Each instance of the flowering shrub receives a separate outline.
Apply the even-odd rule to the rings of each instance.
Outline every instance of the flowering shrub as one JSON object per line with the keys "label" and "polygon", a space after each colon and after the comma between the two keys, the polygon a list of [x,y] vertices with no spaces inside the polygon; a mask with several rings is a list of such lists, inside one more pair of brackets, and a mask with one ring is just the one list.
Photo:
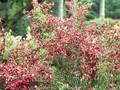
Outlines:
{"label": "flowering shrub", "polygon": [[[85,25],[85,16],[88,10],[88,6],[81,6],[80,9],[77,14],[72,16],[69,18],[63,20],[59,19],[58,18],[48,14],[46,16],[45,21],[38,21],[36,22],[33,17],[30,17],[31,21],[32,19],[31,25],[33,29],[32,30],[33,34],[37,39],[45,50],[47,51],[46,58],[46,59],[53,60],[52,64],[53,62],[54,64],[54,60],[56,60],[56,58],[62,57],[69,62],[75,67],[77,66],[73,65],[75,64],[76,59],[78,59],[80,64],[79,67],[80,76],[86,79],[86,78],[90,79],[91,78],[95,78],[96,76],[97,69],[99,65],[99,56],[102,51],[102,48],[97,40],[98,39],[94,39],[95,35],[91,33],[96,32],[94,29],[92,30],[93,27],[91,27],[88,31],[88,29]],[[52,37],[50,38],[43,39],[43,33],[45,33],[48,32],[52,33]],[[72,67],[70,72],[76,68],[72,69]],[[30,15],[32,14],[33,15],[31,12]],[[75,72],[77,71],[73,71]],[[90,31],[91,30],[93,31]],[[74,64],[73,63],[74,61]]]}
{"label": "flowering shrub", "polygon": [[[26,52],[25,48],[26,50],[26,45],[25,47],[24,43],[20,43],[20,44],[16,50],[11,50],[10,53],[10,57],[7,63],[5,62],[0,64],[0,78],[3,78],[5,82],[6,90],[34,90],[29,88],[32,88],[32,86],[29,86],[32,84],[34,88],[35,85],[39,85],[39,78],[45,80],[46,83],[48,83],[53,79],[52,74],[52,72],[49,66],[46,62],[42,62],[38,56],[37,55],[37,50],[33,50],[29,48]],[[28,49],[28,46],[27,47]]]}
{"label": "flowering shrub", "polygon": [[[47,51],[45,58],[50,61],[51,61],[53,65],[57,68],[60,64],[62,64],[60,68],[61,72],[62,75],[66,77],[66,74],[70,76],[72,73],[73,77],[76,77],[85,80],[88,82],[92,80],[94,80],[90,83],[94,83],[94,81],[98,80],[103,81],[101,77],[103,77],[104,78],[106,76],[99,74],[103,71],[100,71],[101,69],[102,64],[104,64],[105,73],[109,73],[111,76],[111,69],[113,74],[115,70],[119,71],[119,49],[118,51],[119,45],[119,30],[113,28],[112,24],[107,25],[105,21],[104,20],[100,27],[96,22],[91,22],[87,27],[86,24],[85,16],[89,8],[88,6],[81,5],[81,6],[78,10],[77,14],[72,15],[70,18],[67,18],[62,20],[57,18],[52,15],[48,14],[45,15],[45,19],[42,21],[38,21],[36,22],[31,16],[32,23],[31,23],[33,35],[40,43],[40,46]],[[69,67],[67,70],[59,60],[61,58],[61,56],[64,62],[63,63],[67,62],[69,63]],[[51,36],[46,38],[44,38],[45,33],[47,33],[49,32]],[[106,87],[110,87],[108,86],[111,85],[111,81],[110,83],[106,81]],[[72,83],[69,79],[67,83]],[[105,89],[105,85],[104,84],[103,89]],[[108,79],[110,79],[109,75],[108,74]],[[104,62],[105,62],[107,63],[105,65]],[[35,26],[34,24],[33,22],[35,22]],[[104,60],[106,61],[102,61],[103,60]]]}
{"label": "flowering shrub", "polygon": [[[91,22],[87,26],[85,16],[88,12],[89,6],[85,5],[80,5],[76,14],[72,14],[70,18],[60,19],[50,14],[48,9],[51,9],[52,4],[43,3],[39,5],[33,2],[35,7],[30,12],[26,12],[31,24],[31,28],[32,36],[28,34],[26,39],[19,38],[11,36],[11,34],[7,34],[4,39],[6,43],[0,43],[0,54],[3,58],[0,58],[3,62],[0,63],[0,79],[4,80],[2,83],[6,90],[45,90],[50,87],[51,90],[66,89],[75,90],[73,89],[88,90],[109,90],[109,88],[114,88],[119,90],[119,86],[120,60],[120,29],[116,28],[111,24],[107,25],[105,21],[100,25],[95,22]],[[9,52],[8,62],[3,60],[6,55],[6,50],[10,51]]]}

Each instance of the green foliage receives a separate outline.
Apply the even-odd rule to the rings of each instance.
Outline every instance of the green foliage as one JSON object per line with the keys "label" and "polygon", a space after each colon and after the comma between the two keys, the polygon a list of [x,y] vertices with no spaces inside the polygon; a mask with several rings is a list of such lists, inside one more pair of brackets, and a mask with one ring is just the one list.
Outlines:
{"label": "green foliage", "polygon": [[90,10],[87,16],[88,21],[90,19],[98,18],[99,16],[99,8],[100,10],[99,6],[100,8],[100,4],[99,0],[93,0],[91,9]]}
{"label": "green foliage", "polygon": [[[120,2],[119,4],[120,0],[106,0],[105,7],[105,13],[107,18],[111,18],[116,19],[120,17]],[[93,4],[89,13],[87,16],[88,21],[89,19],[93,19],[99,17],[100,1],[101,0],[93,0]]]}
{"label": "green foliage", "polygon": [[54,67],[53,68],[54,73],[57,83],[55,81],[55,85],[58,90],[61,90],[62,87],[62,90],[66,89],[65,88],[65,83],[64,85],[65,80],[58,68]]}
{"label": "green foliage", "polygon": [[21,1],[14,0],[10,0],[12,1],[3,2],[5,3],[0,2],[0,18],[4,19],[5,21],[4,27],[8,28],[9,29],[13,29],[14,30],[14,34],[17,35],[23,35],[24,36],[25,35],[27,31],[26,32],[26,27],[30,25],[27,24],[29,24],[27,18],[23,16],[22,11],[23,13],[23,9],[30,7],[31,3],[31,0],[19,0]]}
{"label": "green foliage", "polygon": [[22,17],[21,17],[19,21],[14,25],[16,26],[12,29],[12,31],[13,29],[12,34],[16,36],[18,35],[25,36],[27,33],[29,25],[30,27],[28,19],[24,16]]}
{"label": "green foliage", "polygon": [[5,38],[5,51],[3,57],[4,60],[8,60],[9,58],[10,50],[15,49],[16,49],[21,39],[21,37],[20,36],[16,37],[12,36],[11,33],[8,33]]}
{"label": "green foliage", "polygon": [[[26,1],[22,0],[19,1],[13,0],[9,1],[8,1],[4,3],[0,3],[0,11],[1,9],[0,13],[0,17],[6,19],[4,20],[11,20],[15,18],[13,17],[20,13],[22,13],[22,10],[27,7],[29,7],[30,3],[31,0],[24,0]],[[4,14],[4,15],[1,14],[5,13]],[[5,8],[5,6],[6,6],[6,7]],[[6,21],[6,22],[7,22],[8,21]]]}
{"label": "green foliage", "polygon": [[51,0],[51,2],[54,2],[54,7],[51,9],[53,14],[56,16],[58,16],[58,12],[59,0]]}
{"label": "green foliage", "polygon": [[114,19],[120,18],[120,0],[106,0],[106,17],[110,17]]}
{"label": "green foliage", "polygon": [[106,64],[105,60],[101,59],[101,62],[100,63],[98,73],[99,71],[99,76],[96,78],[95,87],[97,90],[106,90],[108,86],[110,83],[109,76],[110,78],[110,73],[106,72],[107,68],[107,62]]}
{"label": "green foliage", "polygon": [[78,2],[81,2],[86,4],[89,3],[90,3],[94,0],[78,0]]}
{"label": "green foliage", "polygon": [[12,34],[16,36],[18,35],[25,36],[27,36],[25,35],[29,32],[27,31],[31,31],[29,29],[30,25],[29,21],[27,17],[28,16],[23,16],[18,20],[20,21],[17,21],[14,28],[13,29]]}
{"label": "green foliage", "polygon": [[45,19],[45,17],[41,8],[39,7],[40,8],[36,8],[36,10],[34,14],[34,18],[37,20],[43,21],[41,20]]}

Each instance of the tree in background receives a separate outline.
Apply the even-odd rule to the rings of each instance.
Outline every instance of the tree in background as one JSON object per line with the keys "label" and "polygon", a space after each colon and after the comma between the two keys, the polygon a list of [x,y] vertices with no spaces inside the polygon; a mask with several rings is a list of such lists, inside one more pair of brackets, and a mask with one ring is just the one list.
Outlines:
{"label": "tree in background", "polygon": [[[93,4],[89,13],[87,16],[88,21],[89,20],[92,19],[99,18],[100,13],[99,15],[100,11],[100,3],[105,3],[105,10],[103,10],[105,13],[105,17],[110,18],[116,19],[120,18],[120,0],[104,0],[106,1],[98,0],[92,0],[92,2]],[[101,7],[102,9],[102,4]]]}
{"label": "tree in background", "polygon": [[58,15],[60,19],[63,19],[64,15],[64,0],[59,0],[59,6],[58,11]]}
{"label": "tree in background", "polygon": [[99,15],[100,13],[99,17],[101,18],[104,18],[105,16],[105,0],[100,0],[100,10]]}
{"label": "tree in background", "polygon": [[115,19],[120,19],[120,0],[106,0],[106,12],[105,10],[106,14],[106,17],[109,17]]}

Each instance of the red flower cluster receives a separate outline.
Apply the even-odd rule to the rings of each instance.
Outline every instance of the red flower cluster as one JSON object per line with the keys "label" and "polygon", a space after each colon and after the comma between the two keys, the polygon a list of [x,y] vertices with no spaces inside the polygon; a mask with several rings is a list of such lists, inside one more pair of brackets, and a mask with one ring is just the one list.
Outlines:
{"label": "red flower cluster", "polygon": [[17,48],[16,52],[15,50],[11,50],[10,54],[10,58],[8,62],[6,63],[1,63],[0,66],[0,78],[3,78],[5,82],[6,88],[6,90],[31,90],[30,88],[30,84],[33,84],[33,88],[35,84],[36,86],[36,82],[39,83],[38,79],[40,78],[43,79],[47,82],[49,82],[53,79],[51,70],[49,66],[45,61],[45,63],[41,61],[40,60],[37,56],[37,51],[35,51],[30,49],[29,51],[25,51],[26,48],[23,43]]}

